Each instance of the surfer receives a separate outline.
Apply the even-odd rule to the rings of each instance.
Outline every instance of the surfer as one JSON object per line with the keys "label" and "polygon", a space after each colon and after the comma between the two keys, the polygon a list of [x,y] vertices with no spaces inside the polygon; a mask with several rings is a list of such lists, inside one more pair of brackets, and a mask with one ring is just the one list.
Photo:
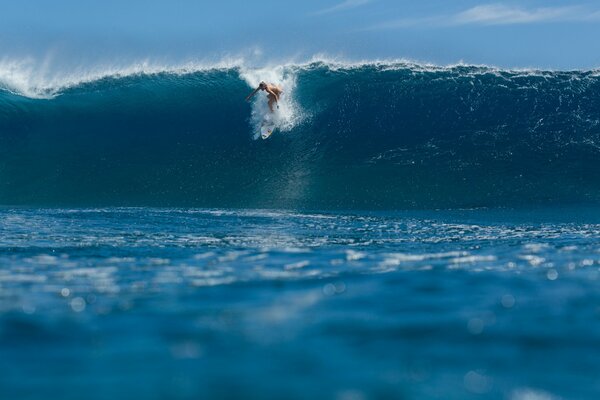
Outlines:
{"label": "surfer", "polygon": [[[274,111],[273,104],[277,103],[280,100],[280,96],[284,93],[280,86],[272,84],[268,84],[263,81],[261,81],[257,89],[254,90],[251,94],[247,96],[246,101],[249,101],[259,90],[268,92],[267,93],[269,110],[273,113]],[[277,104],[277,109],[280,106]]]}

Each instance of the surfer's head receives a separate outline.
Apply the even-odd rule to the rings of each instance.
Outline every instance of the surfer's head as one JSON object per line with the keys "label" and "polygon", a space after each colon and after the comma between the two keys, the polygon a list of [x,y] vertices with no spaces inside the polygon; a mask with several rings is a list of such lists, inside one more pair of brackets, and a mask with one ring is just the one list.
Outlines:
{"label": "surfer's head", "polygon": [[263,81],[262,80],[259,84],[258,88],[261,90],[265,90],[267,88],[267,84]]}

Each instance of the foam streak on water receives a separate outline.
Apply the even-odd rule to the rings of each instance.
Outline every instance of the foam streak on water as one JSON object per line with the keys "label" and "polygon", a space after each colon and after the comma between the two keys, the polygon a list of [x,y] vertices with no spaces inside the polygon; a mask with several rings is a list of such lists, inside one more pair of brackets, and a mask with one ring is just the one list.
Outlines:
{"label": "foam streak on water", "polygon": [[282,211],[122,208],[82,209],[4,209],[0,211],[0,392],[3,398],[36,399],[51,397],[66,399],[143,398],[192,399],[202,397],[310,398],[505,399],[592,399],[597,391],[600,338],[600,216],[593,210],[480,211],[377,213],[297,213]]}

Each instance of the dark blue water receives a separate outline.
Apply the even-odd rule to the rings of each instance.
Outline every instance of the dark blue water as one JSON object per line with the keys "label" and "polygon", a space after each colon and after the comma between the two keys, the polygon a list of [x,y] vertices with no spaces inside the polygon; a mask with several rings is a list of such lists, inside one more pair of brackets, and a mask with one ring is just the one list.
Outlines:
{"label": "dark blue water", "polygon": [[72,209],[4,208],[0,210],[0,397],[4,399],[196,399],[200,398],[323,399],[595,399],[600,391],[600,215],[595,208],[500,210],[327,213],[217,209],[118,208]]}
{"label": "dark blue water", "polygon": [[[169,206],[308,209],[414,209],[581,204],[599,204],[600,190],[600,76],[597,71],[506,71],[483,67],[462,66],[446,68],[401,64],[373,64],[346,66],[316,63],[257,71],[241,68],[205,70],[181,74],[170,72],[108,77],[65,87],[29,88],[26,93],[0,91],[0,204],[62,206]],[[243,101],[257,79],[273,80],[284,85],[282,128],[267,142],[255,140],[256,117],[266,99],[260,94],[253,105]]]}

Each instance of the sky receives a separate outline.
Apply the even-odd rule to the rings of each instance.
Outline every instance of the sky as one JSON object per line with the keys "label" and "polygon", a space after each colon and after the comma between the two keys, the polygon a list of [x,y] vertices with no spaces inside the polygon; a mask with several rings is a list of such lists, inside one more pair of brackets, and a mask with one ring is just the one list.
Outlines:
{"label": "sky", "polygon": [[485,64],[511,68],[588,69],[600,67],[600,1],[556,0],[486,1],[464,0],[243,0],[18,0],[0,0],[2,4],[0,16],[0,59],[28,58],[47,63],[81,65],[88,63],[146,60],[177,62],[243,57],[257,64],[309,59],[315,55],[325,55],[329,58],[350,60],[403,59],[447,65],[456,63]]}

